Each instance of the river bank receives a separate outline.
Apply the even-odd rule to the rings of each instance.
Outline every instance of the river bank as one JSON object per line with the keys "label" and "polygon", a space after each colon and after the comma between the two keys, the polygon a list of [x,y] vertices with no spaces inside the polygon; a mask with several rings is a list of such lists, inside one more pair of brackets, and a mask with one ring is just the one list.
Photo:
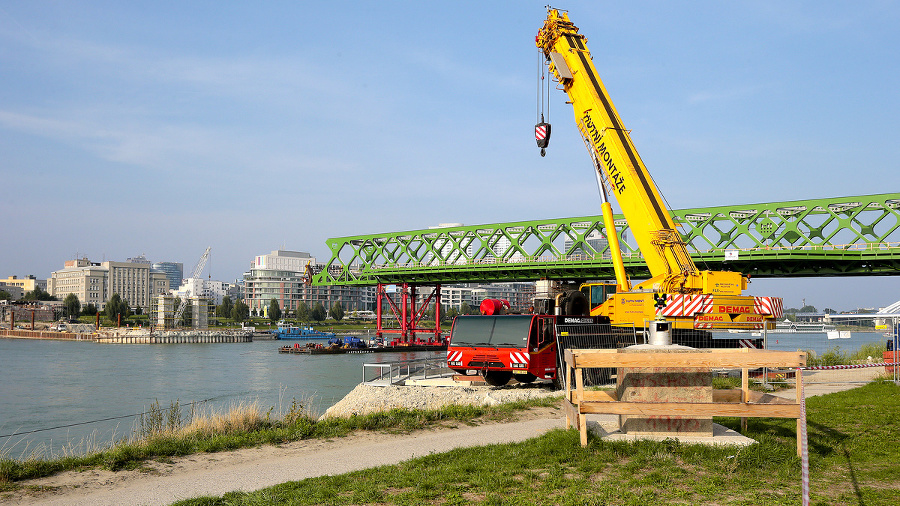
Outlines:
{"label": "river bank", "polygon": [[[254,490],[286,481],[328,474],[335,474],[382,465],[455,448],[502,442],[521,441],[563,425],[560,407],[553,401],[546,405],[515,409],[500,406],[457,417],[453,415],[439,415],[425,420],[415,413],[395,419],[379,429],[358,429],[345,433],[328,430],[322,435],[285,443],[258,444],[248,448],[210,453],[195,451],[186,456],[156,456],[114,471],[92,466],[39,478],[16,481],[13,489],[0,493],[3,504],[97,505],[140,504],[169,504],[174,501],[206,494],[222,494],[234,490]],[[455,398],[464,405],[483,404],[485,391],[480,387],[457,393]],[[341,426],[342,422],[333,420],[313,423]],[[510,394],[508,398],[522,396],[525,389],[511,389],[520,392]],[[426,387],[409,387],[421,395]],[[530,389],[535,396],[540,389]]]}

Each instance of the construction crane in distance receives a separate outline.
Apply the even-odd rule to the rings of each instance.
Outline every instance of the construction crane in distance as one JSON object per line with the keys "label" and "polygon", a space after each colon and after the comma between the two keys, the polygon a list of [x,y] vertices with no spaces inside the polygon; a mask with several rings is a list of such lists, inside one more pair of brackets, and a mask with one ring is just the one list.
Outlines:
{"label": "construction crane in distance", "polygon": [[[207,262],[210,253],[211,247],[207,247],[205,251],[199,260],[192,272],[190,279],[194,279],[199,278]],[[190,286],[183,296],[179,306],[176,311],[174,319],[174,324],[177,325],[184,313],[190,296],[194,295]]]}

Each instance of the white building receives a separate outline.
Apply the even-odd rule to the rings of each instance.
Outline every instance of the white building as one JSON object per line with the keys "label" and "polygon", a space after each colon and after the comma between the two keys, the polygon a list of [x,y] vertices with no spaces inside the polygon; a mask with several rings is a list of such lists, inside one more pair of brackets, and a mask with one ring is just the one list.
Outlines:
{"label": "white building", "polygon": [[334,303],[340,302],[345,312],[374,309],[375,299],[375,288],[362,286],[313,286],[308,283],[306,271],[308,265],[315,270],[321,268],[309,253],[293,251],[277,250],[265,255],[258,255],[251,263],[250,270],[244,274],[244,286],[243,299],[253,312],[264,313],[273,299],[277,300],[282,311],[293,314],[300,302],[304,302],[311,309],[319,302],[328,311]]}

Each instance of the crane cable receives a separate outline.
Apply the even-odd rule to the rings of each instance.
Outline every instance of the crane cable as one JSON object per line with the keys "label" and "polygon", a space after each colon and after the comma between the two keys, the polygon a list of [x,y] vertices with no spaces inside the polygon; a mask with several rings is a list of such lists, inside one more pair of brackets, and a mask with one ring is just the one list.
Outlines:
{"label": "crane cable", "polygon": [[[547,77],[547,68],[542,59],[544,56],[543,50],[537,49],[538,60],[537,58],[538,69],[538,74],[536,100],[536,122],[550,122],[550,100],[549,85],[550,81]],[[546,111],[546,118],[543,116]],[[545,92],[545,84],[547,92]]]}

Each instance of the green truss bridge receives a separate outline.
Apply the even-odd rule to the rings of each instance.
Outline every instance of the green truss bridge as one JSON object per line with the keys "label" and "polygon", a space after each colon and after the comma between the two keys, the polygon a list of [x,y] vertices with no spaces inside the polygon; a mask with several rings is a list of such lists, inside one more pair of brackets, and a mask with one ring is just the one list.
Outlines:
{"label": "green truss bridge", "polygon": [[[560,280],[589,280],[614,279],[614,275],[601,216],[581,217],[430,229],[327,239],[332,258],[312,275],[313,285],[366,285],[406,283],[433,284],[528,281],[545,278]],[[900,275],[900,193],[677,210],[672,213],[698,267],[702,269],[739,271],[754,277],[793,277],[875,275]],[[646,278],[650,276],[622,215],[615,218],[626,269],[632,278]]]}

